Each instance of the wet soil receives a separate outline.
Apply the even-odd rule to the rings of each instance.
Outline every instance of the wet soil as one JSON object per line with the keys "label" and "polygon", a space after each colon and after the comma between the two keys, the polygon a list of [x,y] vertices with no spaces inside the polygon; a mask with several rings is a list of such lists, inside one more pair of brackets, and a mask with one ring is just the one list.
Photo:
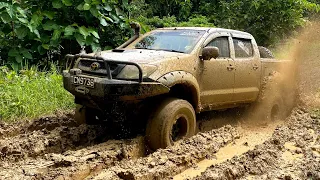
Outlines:
{"label": "wet soil", "polygon": [[[208,179],[320,179],[320,113],[313,113],[314,109],[320,109],[320,64],[318,51],[314,49],[313,53],[292,53],[297,57],[304,58],[299,69],[300,83],[300,105],[294,109],[289,117],[280,121],[266,122],[251,119],[245,116],[246,109],[234,109],[221,112],[211,112],[202,114],[197,117],[198,134],[189,139],[184,140],[171,147],[152,152],[145,146],[144,137],[138,134],[126,139],[118,139],[113,135],[111,127],[106,125],[77,125],[73,118],[73,112],[58,112],[54,115],[44,117],[29,121],[24,121],[8,124],[0,122],[0,179],[86,179],[123,179],[128,180],[161,179],[195,179],[199,180]],[[297,49],[308,46],[302,43]]]}

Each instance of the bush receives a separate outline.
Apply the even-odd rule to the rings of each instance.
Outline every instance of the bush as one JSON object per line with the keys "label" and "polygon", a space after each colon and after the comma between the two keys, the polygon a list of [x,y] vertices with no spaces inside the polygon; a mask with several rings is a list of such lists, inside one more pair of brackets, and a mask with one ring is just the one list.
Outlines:
{"label": "bush", "polygon": [[157,16],[151,18],[147,18],[143,16],[140,16],[134,20],[138,21],[142,26],[143,33],[151,30],[152,29],[166,27],[215,27],[214,24],[210,23],[206,17],[201,15],[197,15],[197,16],[190,17],[188,21],[182,22],[178,22],[175,16],[166,17],[160,18]]}
{"label": "bush", "polygon": [[114,0],[49,0],[45,1],[33,0],[5,0],[0,3],[0,60],[5,62],[0,64],[6,64],[16,70],[20,69],[27,64],[38,65],[44,64],[44,66],[49,62],[61,60],[66,53],[79,53],[80,46],[87,46],[87,51],[95,51],[101,48],[103,49],[117,46],[127,39],[130,29],[125,19],[125,12],[128,5],[128,1]]}
{"label": "bush", "polygon": [[62,82],[62,76],[57,73],[55,68],[53,68],[48,72],[40,72],[34,68],[27,70],[21,70],[18,75],[15,71],[11,71],[6,67],[0,67],[0,119],[8,121],[13,120],[28,118],[32,118],[40,116],[44,114],[48,114],[52,113],[56,110],[63,110],[73,108],[74,106],[73,96],[66,91],[63,87]]}

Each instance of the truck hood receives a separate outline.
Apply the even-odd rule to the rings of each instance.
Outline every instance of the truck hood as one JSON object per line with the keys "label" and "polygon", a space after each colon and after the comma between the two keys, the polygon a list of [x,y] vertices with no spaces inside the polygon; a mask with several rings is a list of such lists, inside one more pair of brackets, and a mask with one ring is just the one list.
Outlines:
{"label": "truck hood", "polygon": [[154,63],[162,60],[174,58],[179,58],[183,56],[187,56],[190,54],[188,54],[173,52],[159,50],[155,50],[135,49],[127,49],[122,52],[104,51],[98,53],[95,55],[99,55],[107,59],[121,61],[127,61],[134,62],[139,64],[143,64]]}

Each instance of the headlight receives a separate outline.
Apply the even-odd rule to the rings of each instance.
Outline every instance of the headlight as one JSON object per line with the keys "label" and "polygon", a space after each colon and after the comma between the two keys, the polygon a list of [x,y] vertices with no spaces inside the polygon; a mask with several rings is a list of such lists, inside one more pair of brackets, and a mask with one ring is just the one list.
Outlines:
{"label": "headlight", "polygon": [[[117,76],[117,78],[122,79],[139,79],[139,71],[137,67],[132,65],[126,65],[122,70]],[[140,65],[141,69],[142,69],[143,77],[144,78],[149,76],[157,70],[157,66],[151,65]]]}

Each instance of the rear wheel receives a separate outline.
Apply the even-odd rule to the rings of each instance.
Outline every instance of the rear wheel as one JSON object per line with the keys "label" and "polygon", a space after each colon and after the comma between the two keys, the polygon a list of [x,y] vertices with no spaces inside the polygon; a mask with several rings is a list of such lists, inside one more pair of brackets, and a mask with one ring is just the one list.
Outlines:
{"label": "rear wheel", "polygon": [[170,98],[162,102],[156,110],[149,119],[146,131],[146,137],[148,144],[151,149],[155,150],[159,148],[165,148],[172,145],[176,142],[183,139],[193,136],[195,133],[196,123],[196,119],[195,112],[191,104],[185,100]]}

